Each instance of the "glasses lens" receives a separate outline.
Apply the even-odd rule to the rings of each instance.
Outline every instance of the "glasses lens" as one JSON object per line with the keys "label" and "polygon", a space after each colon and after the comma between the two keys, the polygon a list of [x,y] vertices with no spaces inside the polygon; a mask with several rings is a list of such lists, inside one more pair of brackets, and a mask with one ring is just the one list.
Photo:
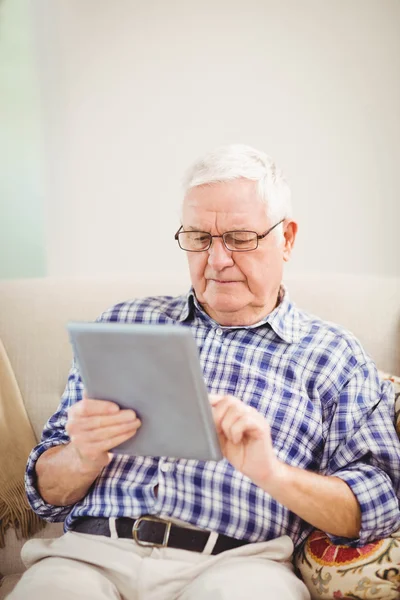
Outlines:
{"label": "glasses lens", "polygon": [[239,251],[250,250],[257,248],[257,235],[255,232],[247,231],[235,231],[231,232],[224,233],[224,241],[228,249],[233,250]]}
{"label": "glasses lens", "polygon": [[190,232],[181,232],[178,234],[180,247],[185,250],[190,251],[203,251],[209,248],[211,238],[210,234],[205,232],[192,231]]}

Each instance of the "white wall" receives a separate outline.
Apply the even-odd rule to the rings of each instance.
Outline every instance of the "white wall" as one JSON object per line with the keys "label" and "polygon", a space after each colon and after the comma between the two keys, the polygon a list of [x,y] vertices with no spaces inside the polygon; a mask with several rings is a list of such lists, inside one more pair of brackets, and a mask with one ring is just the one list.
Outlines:
{"label": "white wall", "polygon": [[124,0],[34,0],[48,157],[47,230],[49,275],[90,275],[131,272],[174,273],[184,269],[185,257],[176,247],[172,236],[179,225],[180,178],[184,169],[194,158],[217,145],[230,142],[245,142],[272,154],[285,171],[291,183],[300,232],[291,271],[333,271],[400,275],[399,245],[400,83],[400,4],[399,0],[249,0],[151,0],[145,1]]}
{"label": "white wall", "polygon": [[36,65],[33,56],[32,22],[29,17],[29,0],[0,0],[0,279],[45,276],[45,251],[43,219],[43,150],[41,136],[39,95]]}

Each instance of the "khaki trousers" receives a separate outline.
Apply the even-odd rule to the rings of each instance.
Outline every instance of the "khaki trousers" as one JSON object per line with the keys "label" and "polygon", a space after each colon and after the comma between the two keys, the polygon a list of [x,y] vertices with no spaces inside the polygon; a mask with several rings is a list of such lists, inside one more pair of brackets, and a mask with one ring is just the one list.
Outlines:
{"label": "khaki trousers", "polygon": [[109,538],[95,535],[69,532],[59,538],[30,540],[23,547],[21,556],[28,569],[7,599],[12,600],[230,600],[309,600],[310,596],[303,582],[295,576],[290,560],[293,550],[293,543],[287,535],[271,541],[243,546],[214,556],[208,553],[210,547],[201,553],[169,548],[140,547],[134,540]]}

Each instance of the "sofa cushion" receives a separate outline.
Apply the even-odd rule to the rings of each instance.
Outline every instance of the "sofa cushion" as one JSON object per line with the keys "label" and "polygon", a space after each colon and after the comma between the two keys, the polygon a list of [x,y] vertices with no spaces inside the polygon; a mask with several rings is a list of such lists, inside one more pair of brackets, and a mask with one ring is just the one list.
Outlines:
{"label": "sofa cushion", "polygon": [[22,575],[22,574],[23,573],[19,574],[8,575],[1,579],[0,584],[0,600],[4,600],[7,596],[13,589]]}
{"label": "sofa cushion", "polygon": [[[6,576],[23,572],[25,569],[20,555],[22,547],[27,540],[18,535],[15,529],[9,528],[6,533],[5,540],[5,548],[0,548],[0,561],[1,573]],[[32,538],[40,538],[38,539],[59,537],[63,531],[63,523],[45,523],[45,527],[32,536]]]}
{"label": "sofa cushion", "polygon": [[333,544],[325,533],[314,531],[307,540],[305,545],[296,556],[296,566],[309,590],[313,600],[350,599],[372,598],[376,600],[398,600],[400,590],[400,532],[394,536],[357,548]]}

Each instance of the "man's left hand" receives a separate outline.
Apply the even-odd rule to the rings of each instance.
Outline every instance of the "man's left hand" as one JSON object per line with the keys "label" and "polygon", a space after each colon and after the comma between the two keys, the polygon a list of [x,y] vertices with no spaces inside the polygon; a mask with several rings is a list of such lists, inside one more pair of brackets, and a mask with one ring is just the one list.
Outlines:
{"label": "man's left hand", "polygon": [[227,460],[239,471],[258,485],[267,483],[279,469],[280,463],[274,452],[269,425],[265,418],[255,409],[232,396],[209,395],[212,408],[214,420],[222,452]]}

